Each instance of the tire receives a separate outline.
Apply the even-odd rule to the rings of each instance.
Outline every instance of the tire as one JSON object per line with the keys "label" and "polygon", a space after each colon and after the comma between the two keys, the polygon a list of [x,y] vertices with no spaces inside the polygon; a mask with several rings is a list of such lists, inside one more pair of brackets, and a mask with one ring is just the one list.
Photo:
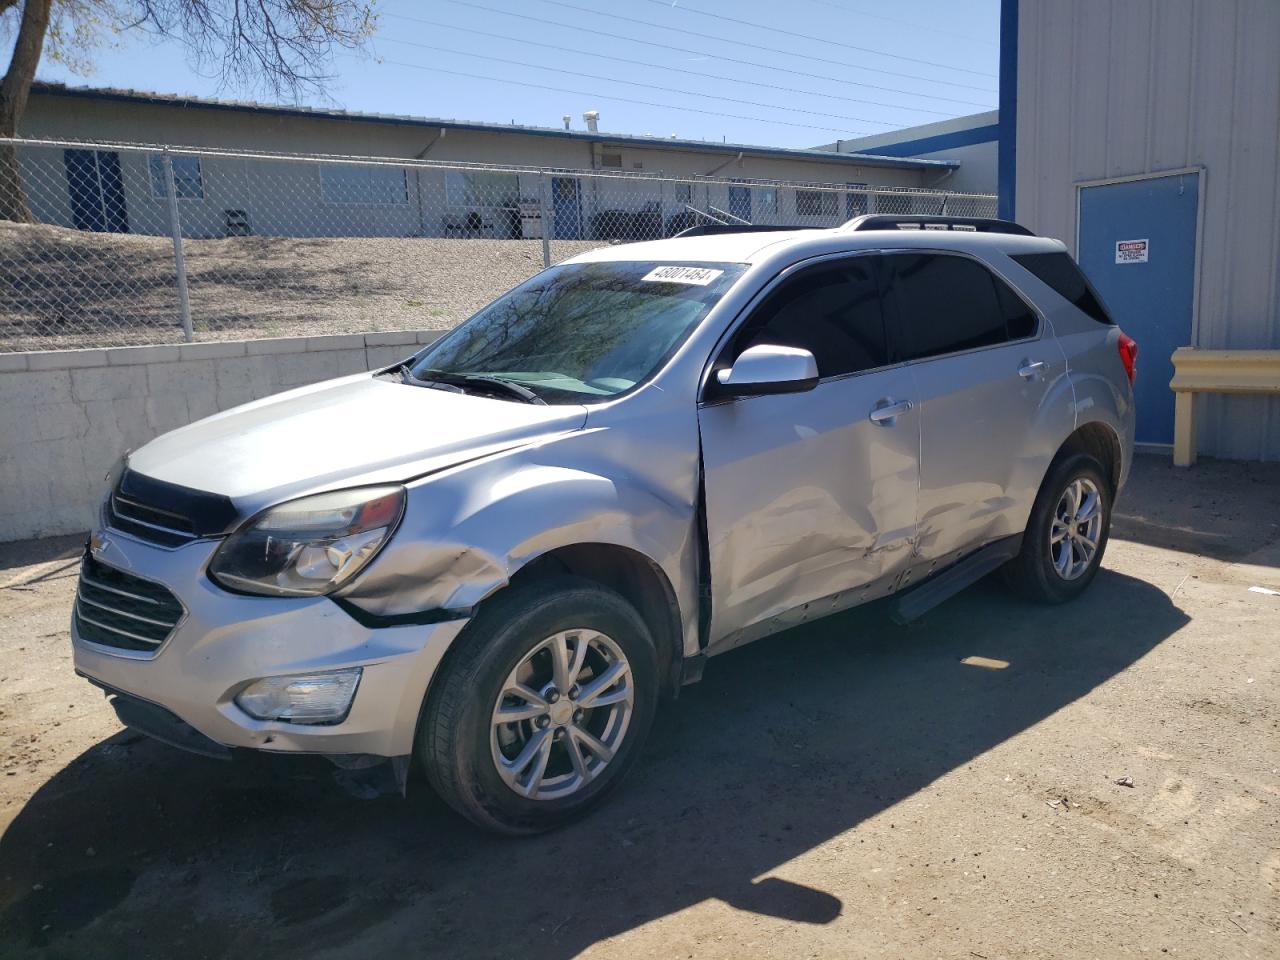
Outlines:
{"label": "tire", "polygon": [[[1060,604],[1074,599],[1084,592],[1097,574],[1109,538],[1114,492],[1107,473],[1097,459],[1087,454],[1072,454],[1053,462],[1036,497],[1024,535],[1020,553],[1005,568],[1005,580],[1019,593],[1030,600],[1047,604]],[[1089,494],[1097,494],[1097,528],[1091,528],[1092,521],[1078,522],[1074,527],[1057,519],[1069,512],[1068,498],[1073,488],[1082,507],[1075,516],[1084,516]],[[1086,545],[1091,540],[1096,546],[1085,562]],[[1082,536],[1082,541],[1072,534],[1072,529]]]}
{"label": "tire", "polygon": [[[657,659],[650,631],[638,613],[619,595],[590,581],[567,576],[511,588],[488,601],[458,639],[428,695],[419,729],[417,753],[434,788],[449,805],[482,828],[506,834],[535,834],[579,819],[617,786],[636,759],[652,722],[658,695]],[[555,649],[561,650],[561,680],[579,665],[578,677],[568,690],[558,690],[555,674]],[[497,717],[498,710],[514,718],[508,723]]]}

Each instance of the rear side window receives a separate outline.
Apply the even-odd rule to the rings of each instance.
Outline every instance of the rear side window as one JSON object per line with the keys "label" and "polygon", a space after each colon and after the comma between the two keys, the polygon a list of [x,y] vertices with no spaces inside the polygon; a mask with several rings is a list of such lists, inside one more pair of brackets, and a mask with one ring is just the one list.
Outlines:
{"label": "rear side window", "polygon": [[1100,323],[1113,325],[1114,321],[1107,312],[1100,299],[1079,268],[1067,253],[1062,252],[1014,255],[1011,258],[1064,298],[1071,302],[1079,309]]}
{"label": "rear side window", "polygon": [[877,368],[889,361],[874,257],[863,256],[806,270],[780,283],[741,328],[726,359],[731,360],[751,345],[772,344],[806,349],[814,354],[822,378]]}
{"label": "rear side window", "polygon": [[997,294],[1005,320],[1008,339],[1017,340],[1033,336],[1037,326],[1036,315],[1029,305],[1003,281],[993,275],[992,279],[996,286]]}
{"label": "rear side window", "polygon": [[969,258],[939,254],[902,254],[888,257],[898,311],[895,341],[900,360],[912,360],[994,345],[1035,335],[1036,315],[1020,297],[983,265]]}

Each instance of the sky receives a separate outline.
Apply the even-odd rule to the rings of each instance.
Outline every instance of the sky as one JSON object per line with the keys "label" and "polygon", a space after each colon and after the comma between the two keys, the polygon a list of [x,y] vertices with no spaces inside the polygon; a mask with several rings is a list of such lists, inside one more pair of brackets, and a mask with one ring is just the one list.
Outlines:
{"label": "sky", "polygon": [[[326,93],[301,100],[306,105],[393,114],[561,127],[567,113],[574,129],[585,129],[582,113],[597,109],[602,131],[806,148],[996,108],[999,0],[614,0],[381,0],[376,32],[366,53],[336,56]],[[267,102],[261,90],[229,88],[192,67],[181,44],[132,31],[96,54],[93,72],[82,76],[47,61],[37,73],[40,80]]]}

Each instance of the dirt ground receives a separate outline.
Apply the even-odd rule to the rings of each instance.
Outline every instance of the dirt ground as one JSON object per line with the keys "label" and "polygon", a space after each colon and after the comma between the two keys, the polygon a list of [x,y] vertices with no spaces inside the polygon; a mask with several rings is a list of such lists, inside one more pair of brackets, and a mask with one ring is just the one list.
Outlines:
{"label": "dirt ground", "polygon": [[[192,756],[121,730],[99,693],[72,674],[67,629],[78,544],[73,538],[0,547],[0,956],[87,958],[655,957],[902,958],[1140,957],[1259,958],[1280,956],[1280,597],[1250,587],[1280,589],[1280,465],[1212,463],[1179,472],[1160,459],[1142,458],[1121,501],[1105,568],[1085,598],[1061,609],[1032,608],[983,583],[906,629],[891,625],[882,609],[864,609],[791,631],[712,661],[704,680],[667,707],[628,786],[585,822],[548,836],[516,841],[486,836],[459,820],[414,780],[408,797],[357,801],[338,788],[323,761],[265,759],[229,764]],[[974,655],[1008,663],[1002,670],[963,662]]]}
{"label": "dirt ground", "polygon": [[[448,329],[543,267],[542,241],[404,237],[249,237],[184,240],[184,256],[195,339],[200,341],[282,336]],[[0,223],[0,352],[181,342],[182,335],[172,242],[168,237],[78,231],[55,226]],[[604,241],[553,241],[551,248],[553,263],[602,245]]]}

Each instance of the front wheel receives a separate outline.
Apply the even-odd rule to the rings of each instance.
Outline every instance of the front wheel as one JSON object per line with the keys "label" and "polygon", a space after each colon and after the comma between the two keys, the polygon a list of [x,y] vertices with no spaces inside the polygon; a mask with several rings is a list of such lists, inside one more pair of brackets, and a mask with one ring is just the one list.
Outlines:
{"label": "front wheel", "polygon": [[1086,454],[1076,454],[1063,459],[1052,466],[1038,494],[1027,525],[1020,553],[1006,567],[1006,576],[1012,586],[1029,599],[1052,604],[1062,603],[1081,595],[1096,575],[1108,541],[1113,498],[1112,487],[1102,466],[1095,458]]}
{"label": "front wheel", "polygon": [[538,832],[577,819],[615,787],[635,759],[653,718],[658,686],[655,648],[644,621],[629,604],[614,592],[588,581],[567,577],[501,593],[485,606],[458,641],[428,699],[419,735],[419,754],[434,787],[451,806],[482,827],[511,834]]}

